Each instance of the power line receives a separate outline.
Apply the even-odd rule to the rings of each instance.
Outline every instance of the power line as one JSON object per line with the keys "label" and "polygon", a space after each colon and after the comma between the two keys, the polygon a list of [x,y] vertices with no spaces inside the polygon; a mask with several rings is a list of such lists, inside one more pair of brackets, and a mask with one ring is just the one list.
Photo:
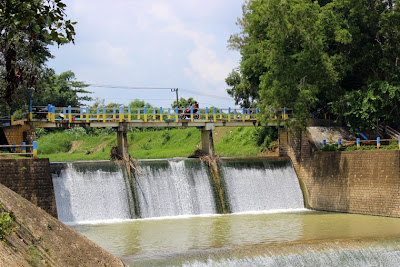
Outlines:
{"label": "power line", "polygon": [[124,89],[139,90],[147,89],[152,90],[167,90],[174,89],[174,87],[138,87],[124,86],[108,85],[90,84],[89,83],[89,87],[106,88]]}
{"label": "power line", "polygon": [[[175,87],[150,87],[142,86],[144,87],[136,86],[127,86],[107,85],[93,84],[89,84],[90,87],[103,88],[125,89],[134,90],[174,90],[179,89]],[[231,100],[231,98],[210,94],[203,93],[192,90],[179,88],[182,92],[187,92],[193,94],[212,98],[216,98],[220,99]]]}

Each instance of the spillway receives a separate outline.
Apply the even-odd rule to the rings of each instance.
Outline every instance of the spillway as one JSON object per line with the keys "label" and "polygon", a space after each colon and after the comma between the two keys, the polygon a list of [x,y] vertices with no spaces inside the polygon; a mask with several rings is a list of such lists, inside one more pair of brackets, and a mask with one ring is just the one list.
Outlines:
{"label": "spillway", "polygon": [[297,209],[304,208],[304,202],[303,197],[295,171],[290,161],[240,160],[229,160],[221,163],[221,171],[224,178],[228,195],[231,212],[237,212],[258,211],[282,209]]}
{"label": "spillway", "polygon": [[[59,221],[68,222],[81,222],[102,220],[144,218],[187,215],[214,214],[221,212],[218,192],[215,188],[211,172],[207,164],[195,159],[185,160],[148,160],[138,161],[137,167],[138,172],[130,182],[127,173],[123,165],[106,162],[57,163],[52,165],[53,171],[53,181]],[[244,160],[224,160],[218,164],[218,170],[224,195],[224,201],[228,203],[228,211],[234,212],[262,211],[280,209],[298,209],[304,208],[303,199],[299,184],[293,168],[290,161]]]}
{"label": "spillway", "polygon": [[73,163],[53,164],[53,179],[53,183],[57,207],[58,219],[63,222],[75,222],[118,219],[127,219],[131,218],[131,207],[130,203],[132,196],[128,184],[127,173],[123,166],[108,162],[95,162],[93,163]]}
{"label": "spillway", "polygon": [[152,217],[186,215],[207,214],[216,213],[216,206],[209,178],[205,164],[197,160],[181,160],[177,161],[169,160],[171,161],[143,162],[139,163],[139,181],[140,186],[138,192],[140,207],[141,217],[146,218]]}

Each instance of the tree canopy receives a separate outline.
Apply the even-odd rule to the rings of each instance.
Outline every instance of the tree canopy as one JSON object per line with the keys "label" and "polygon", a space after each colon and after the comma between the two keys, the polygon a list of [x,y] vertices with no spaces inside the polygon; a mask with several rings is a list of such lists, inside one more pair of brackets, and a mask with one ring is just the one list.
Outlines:
{"label": "tree canopy", "polygon": [[237,104],[244,106],[252,106],[254,102],[264,107],[292,107],[299,122],[311,116],[311,112],[322,108],[336,115],[338,119],[353,127],[367,128],[376,125],[377,121],[384,123],[393,122],[400,114],[400,27],[400,1],[370,0],[329,0],[319,1],[297,0],[286,1],[282,0],[247,0],[243,6],[243,17],[238,20],[241,32],[230,37],[229,48],[239,50],[242,56],[239,69],[232,72],[225,81],[230,87],[227,92],[234,97]]}
{"label": "tree canopy", "polygon": [[37,93],[33,94],[33,104],[36,106],[47,106],[47,104],[51,104],[58,107],[65,107],[70,105],[75,107],[80,105],[83,103],[80,101],[90,101],[93,99],[87,95],[92,92],[83,89],[89,86],[84,83],[76,80],[75,75],[72,71],[68,71],[64,72],[59,75],[55,74],[53,70],[48,70],[48,72],[38,85],[39,89]]}
{"label": "tree canopy", "polygon": [[66,5],[60,0],[0,0],[0,72],[2,80],[0,83],[0,98],[11,106],[18,90],[36,89],[37,83],[44,69],[44,64],[51,56],[47,46],[55,42],[59,45],[73,41],[75,34],[74,25],[76,23],[66,19],[65,9]]}

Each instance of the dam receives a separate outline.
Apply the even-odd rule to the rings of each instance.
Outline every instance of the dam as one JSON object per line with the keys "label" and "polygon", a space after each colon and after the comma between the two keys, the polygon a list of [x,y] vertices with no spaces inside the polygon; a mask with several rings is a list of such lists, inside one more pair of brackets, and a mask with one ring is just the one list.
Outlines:
{"label": "dam", "polygon": [[[291,161],[287,159],[273,160],[224,159],[217,164],[223,194],[218,194],[213,181],[213,175],[206,163],[196,159],[172,160],[144,160],[136,162],[138,172],[131,181],[124,166],[108,162],[84,162],[52,163],[53,182],[59,220],[67,224],[121,259],[130,266],[168,265],[175,266],[295,266],[396,266],[400,258],[400,219],[363,215],[320,212],[306,209],[302,190]],[[226,212],[221,209],[221,202],[225,202]]]}

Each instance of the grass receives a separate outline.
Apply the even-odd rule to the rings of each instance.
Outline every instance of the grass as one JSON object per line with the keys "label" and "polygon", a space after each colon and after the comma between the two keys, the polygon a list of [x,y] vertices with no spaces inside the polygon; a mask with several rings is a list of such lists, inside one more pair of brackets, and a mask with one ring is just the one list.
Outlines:
{"label": "grass", "polygon": [[[46,157],[53,161],[103,160],[108,160],[110,156],[111,147],[117,146],[117,134],[113,131],[104,132],[98,135],[92,134],[87,134],[85,131],[74,129],[53,133],[41,135],[38,139],[38,151],[39,157]],[[152,159],[182,157],[187,157],[193,153],[196,149],[201,148],[201,132],[195,128],[188,128],[176,129],[172,129],[137,131],[128,132],[127,136],[129,147],[129,153],[138,159]],[[257,155],[266,148],[258,145],[256,141],[260,131],[252,127],[236,127],[232,128],[217,128],[214,133],[215,145],[216,153],[221,156],[228,157],[253,157]]]}

